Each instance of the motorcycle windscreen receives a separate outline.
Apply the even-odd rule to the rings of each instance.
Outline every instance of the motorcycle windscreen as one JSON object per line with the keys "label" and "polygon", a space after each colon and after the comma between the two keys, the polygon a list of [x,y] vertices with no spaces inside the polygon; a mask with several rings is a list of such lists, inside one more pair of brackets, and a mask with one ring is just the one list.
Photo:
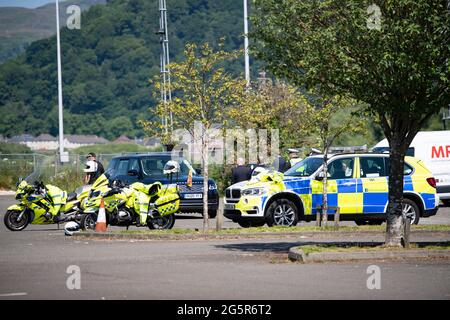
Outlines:
{"label": "motorcycle windscreen", "polygon": [[102,174],[102,175],[98,177],[96,181],[92,184],[92,188],[90,189],[96,189],[100,187],[105,186],[109,184],[109,181],[105,174]]}

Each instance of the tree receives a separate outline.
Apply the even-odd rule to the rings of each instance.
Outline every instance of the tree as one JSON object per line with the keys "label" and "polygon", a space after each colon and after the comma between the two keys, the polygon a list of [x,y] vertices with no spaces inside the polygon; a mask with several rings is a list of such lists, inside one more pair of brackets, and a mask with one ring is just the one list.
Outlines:
{"label": "tree", "polygon": [[386,246],[401,246],[403,216],[402,212],[404,156],[408,147],[417,133],[431,116],[450,103],[450,66],[449,61],[450,21],[449,2],[445,0],[430,1],[426,0],[348,0],[344,2],[339,0],[316,1],[312,0],[255,0],[254,30],[253,37],[257,39],[255,48],[258,57],[262,58],[275,75],[286,78],[296,85],[317,88],[328,94],[342,94],[368,104],[367,110],[381,125],[390,145],[389,200],[387,212]]}
{"label": "tree", "polygon": [[[223,69],[224,62],[237,57],[240,52],[226,52],[222,50],[215,51],[206,43],[199,48],[194,44],[187,44],[184,51],[185,60],[178,63],[171,63],[169,66],[171,74],[171,86],[173,99],[165,104],[161,101],[157,106],[155,114],[158,120],[172,113],[173,129],[184,129],[188,131],[193,139],[199,140],[201,147],[201,163],[204,180],[203,197],[203,231],[207,232],[209,227],[208,214],[208,176],[210,132],[214,124],[226,125],[225,111],[232,106],[239,105],[243,99],[245,84],[244,79],[235,79]],[[167,137],[160,122],[142,122],[147,127],[158,127],[165,138]]]}
{"label": "tree", "polygon": [[280,148],[309,145],[312,143],[309,137],[309,119],[305,115],[310,113],[313,107],[304,95],[296,88],[285,83],[279,82],[273,82],[269,79],[262,78],[258,85],[253,88],[246,93],[243,103],[228,110],[228,116],[239,126],[243,128],[260,129],[279,129],[279,136]]}
{"label": "tree", "polygon": [[[316,97],[314,102],[315,108],[311,109],[305,116],[309,121],[308,127],[311,133],[316,135],[318,144],[324,154],[323,163],[323,193],[322,218],[322,226],[326,227],[327,223],[328,203],[328,191],[327,187],[328,177],[328,161],[329,149],[333,144],[335,140],[345,133],[356,134],[360,132],[363,124],[361,118],[357,115],[356,111],[358,107],[354,105],[354,101],[337,96],[329,98]],[[343,118],[338,115],[343,112],[350,113],[347,117]]]}

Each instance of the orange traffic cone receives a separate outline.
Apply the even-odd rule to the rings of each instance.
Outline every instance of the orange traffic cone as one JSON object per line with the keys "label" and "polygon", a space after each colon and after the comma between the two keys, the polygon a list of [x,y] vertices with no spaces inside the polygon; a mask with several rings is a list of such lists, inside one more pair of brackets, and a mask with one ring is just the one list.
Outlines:
{"label": "orange traffic cone", "polygon": [[95,227],[95,231],[98,232],[104,232],[107,230],[106,219],[106,214],[105,210],[104,201],[102,197],[97,220]]}
{"label": "orange traffic cone", "polygon": [[192,170],[189,170],[188,177],[187,176],[186,186],[188,187],[192,187]]}

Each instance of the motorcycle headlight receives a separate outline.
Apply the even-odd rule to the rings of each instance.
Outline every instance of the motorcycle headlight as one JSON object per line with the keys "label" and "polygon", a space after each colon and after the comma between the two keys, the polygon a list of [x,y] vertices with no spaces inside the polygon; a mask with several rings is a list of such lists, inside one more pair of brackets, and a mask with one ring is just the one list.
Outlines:
{"label": "motorcycle headlight", "polygon": [[266,192],[267,194],[267,189],[265,188],[251,188],[242,191],[242,195],[247,196],[249,195],[254,196],[260,196],[265,194]]}

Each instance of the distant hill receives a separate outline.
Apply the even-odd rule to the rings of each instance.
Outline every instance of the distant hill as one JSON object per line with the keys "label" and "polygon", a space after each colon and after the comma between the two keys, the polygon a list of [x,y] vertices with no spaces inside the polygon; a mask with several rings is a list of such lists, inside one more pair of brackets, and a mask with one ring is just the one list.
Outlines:
{"label": "distant hill", "polygon": [[[56,33],[56,26],[55,3],[48,0],[49,4],[33,9],[18,7],[0,7],[0,63],[14,57],[23,52],[25,47],[34,41],[49,37]],[[107,0],[71,0],[67,1],[60,1],[60,19],[61,23],[65,21],[68,16],[66,13],[66,8],[73,4],[79,5],[82,10],[86,10],[91,6],[97,4],[104,4]]]}
{"label": "distant hill", "polygon": [[[106,5],[92,6],[82,14],[81,30],[61,29],[64,102],[64,132],[71,134],[95,134],[111,139],[123,134],[132,137],[143,133],[136,123],[137,119],[149,118],[148,108],[155,105],[154,91],[148,80],[159,73],[160,53],[159,37],[154,33],[159,27],[158,0],[109,0]],[[55,36],[31,43],[22,55],[0,66],[0,134],[8,136],[24,133],[36,135],[43,133],[58,134],[56,46]],[[185,42],[202,43],[206,41],[216,45],[218,39],[225,36],[225,50],[243,48],[243,6],[241,0],[168,0],[168,25],[171,61],[182,59]],[[231,72],[243,74],[243,59],[227,66]],[[251,71],[258,72],[254,66]]]}

